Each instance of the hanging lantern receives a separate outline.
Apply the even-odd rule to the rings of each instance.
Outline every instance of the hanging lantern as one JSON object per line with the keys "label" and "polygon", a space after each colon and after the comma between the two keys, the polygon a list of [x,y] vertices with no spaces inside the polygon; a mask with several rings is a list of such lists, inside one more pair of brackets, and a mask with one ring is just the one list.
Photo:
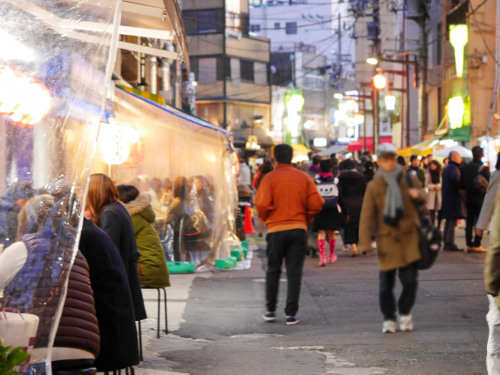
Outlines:
{"label": "hanging lantern", "polygon": [[110,165],[118,165],[123,163],[128,159],[130,152],[130,138],[128,130],[130,128],[112,124],[101,124],[101,127],[99,137],[99,146],[103,161]]}
{"label": "hanging lantern", "polygon": [[386,109],[388,111],[395,111],[396,107],[396,96],[391,93],[388,93],[384,98]]}
{"label": "hanging lantern", "polygon": [[22,127],[27,127],[35,124],[42,120],[50,111],[52,99],[48,90],[43,83],[36,79],[23,74],[7,66],[0,66],[0,115],[8,117],[15,124]]}

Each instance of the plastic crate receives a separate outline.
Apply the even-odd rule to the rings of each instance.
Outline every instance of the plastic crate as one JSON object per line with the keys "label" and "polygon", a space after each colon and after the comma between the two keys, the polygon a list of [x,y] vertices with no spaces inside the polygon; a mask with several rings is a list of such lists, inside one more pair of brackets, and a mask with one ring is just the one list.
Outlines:
{"label": "plastic crate", "polygon": [[195,270],[195,265],[193,261],[189,262],[167,262],[167,266],[169,271],[169,273],[175,274],[176,273],[193,273]]}
{"label": "plastic crate", "polygon": [[231,269],[235,268],[237,263],[237,259],[234,257],[229,257],[225,258],[217,259],[215,263],[215,267],[219,269]]}

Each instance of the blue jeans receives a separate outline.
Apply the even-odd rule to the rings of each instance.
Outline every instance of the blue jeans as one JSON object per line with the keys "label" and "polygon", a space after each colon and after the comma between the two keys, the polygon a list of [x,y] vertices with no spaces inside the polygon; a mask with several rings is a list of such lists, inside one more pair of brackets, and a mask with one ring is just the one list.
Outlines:
{"label": "blue jeans", "polygon": [[301,285],[302,271],[307,248],[307,240],[306,231],[302,229],[294,229],[290,230],[271,233],[267,234],[267,247],[266,251],[268,259],[268,265],[266,275],[266,303],[267,311],[274,312],[276,309],[282,265],[284,259],[285,263],[287,276],[287,295],[285,313],[288,316],[295,316],[298,311],[299,305],[299,298]]}

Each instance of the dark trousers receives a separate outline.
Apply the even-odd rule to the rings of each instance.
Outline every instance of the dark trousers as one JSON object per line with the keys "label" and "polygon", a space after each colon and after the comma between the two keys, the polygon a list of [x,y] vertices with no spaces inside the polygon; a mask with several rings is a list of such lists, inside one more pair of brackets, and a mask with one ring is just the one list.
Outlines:
{"label": "dark trousers", "polygon": [[267,234],[267,248],[268,266],[266,276],[266,303],[267,311],[272,312],[276,310],[282,263],[285,262],[287,277],[287,295],[285,313],[288,316],[295,316],[299,307],[299,299],[301,284],[302,272],[307,246],[307,242],[306,231],[301,229],[290,230],[271,233]]}
{"label": "dark trousers", "polygon": [[455,245],[455,229],[457,225],[457,219],[445,219],[445,225],[443,234],[443,238],[445,245]]}
{"label": "dark trousers", "polygon": [[396,300],[394,294],[396,271],[402,286],[402,291],[397,303],[397,308],[400,315],[409,315],[416,299],[418,284],[418,271],[415,262],[406,267],[387,271],[380,271],[379,277],[380,281],[379,298],[380,308],[385,320],[396,320]]}
{"label": "dark trousers", "polygon": [[467,204],[466,205],[467,209],[466,224],[466,245],[469,247],[479,247],[481,244],[482,237],[476,236],[474,240],[473,239],[474,235],[473,231],[476,223],[479,216],[482,205],[482,200],[474,199],[467,196],[466,200]]}

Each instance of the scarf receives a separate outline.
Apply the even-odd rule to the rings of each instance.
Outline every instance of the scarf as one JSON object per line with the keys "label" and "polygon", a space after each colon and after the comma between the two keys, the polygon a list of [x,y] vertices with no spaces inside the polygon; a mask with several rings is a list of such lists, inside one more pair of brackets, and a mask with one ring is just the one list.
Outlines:
{"label": "scarf", "polygon": [[387,225],[391,226],[395,226],[400,218],[403,216],[403,204],[402,197],[399,184],[399,178],[402,172],[402,166],[398,164],[394,170],[390,172],[386,172],[379,168],[378,174],[383,178],[388,187],[384,210],[384,221]]}

